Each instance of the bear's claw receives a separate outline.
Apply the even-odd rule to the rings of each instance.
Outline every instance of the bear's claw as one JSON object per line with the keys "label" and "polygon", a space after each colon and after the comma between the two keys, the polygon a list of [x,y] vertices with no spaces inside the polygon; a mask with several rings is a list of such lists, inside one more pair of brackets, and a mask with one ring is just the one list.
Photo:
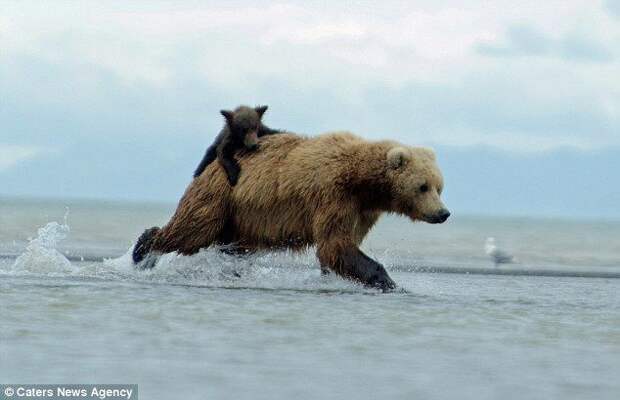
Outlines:
{"label": "bear's claw", "polygon": [[373,275],[367,283],[368,286],[382,290],[384,292],[390,291],[396,288],[395,282],[384,272],[383,274]]}

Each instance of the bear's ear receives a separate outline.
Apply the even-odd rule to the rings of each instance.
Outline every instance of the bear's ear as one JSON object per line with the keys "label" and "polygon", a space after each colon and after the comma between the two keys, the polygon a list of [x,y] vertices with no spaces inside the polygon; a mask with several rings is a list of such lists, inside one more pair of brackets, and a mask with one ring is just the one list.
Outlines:
{"label": "bear's ear", "polygon": [[224,110],[220,110],[220,112],[225,118],[226,119],[228,124],[232,124],[234,118],[234,114],[232,111]]}
{"label": "bear's ear", "polygon": [[405,165],[411,158],[409,151],[403,147],[395,147],[388,151],[387,156],[387,162],[389,167],[393,169],[397,169]]}
{"label": "bear's ear", "polygon": [[262,106],[259,106],[255,107],[255,110],[261,118],[268,108],[267,104]]}
{"label": "bear's ear", "polygon": [[434,150],[430,148],[425,147],[421,147],[423,148],[420,148],[430,159],[434,161],[436,160],[436,156]]}

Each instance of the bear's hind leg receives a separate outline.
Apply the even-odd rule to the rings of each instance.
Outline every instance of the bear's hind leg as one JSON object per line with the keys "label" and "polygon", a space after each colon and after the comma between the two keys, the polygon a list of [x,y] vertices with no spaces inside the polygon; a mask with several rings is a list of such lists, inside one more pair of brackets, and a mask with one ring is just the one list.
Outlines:
{"label": "bear's hind leg", "polygon": [[208,247],[218,240],[228,216],[227,209],[227,198],[213,197],[207,205],[199,207],[184,215],[176,215],[170,223],[161,229],[153,243],[152,250],[161,252],[162,253],[177,252],[184,255],[191,255],[197,253],[200,249]]}

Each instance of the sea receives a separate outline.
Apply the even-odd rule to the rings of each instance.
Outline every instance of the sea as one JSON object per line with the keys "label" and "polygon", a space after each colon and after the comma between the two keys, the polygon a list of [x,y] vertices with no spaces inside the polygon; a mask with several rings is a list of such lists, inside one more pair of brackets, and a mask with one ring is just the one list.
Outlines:
{"label": "sea", "polygon": [[[142,399],[620,399],[620,221],[458,215],[458,209],[444,225],[419,224],[394,215],[384,216],[362,244],[363,251],[383,264],[399,287],[388,294],[321,272],[312,248],[306,253],[266,252],[236,258],[212,247],[192,256],[164,255],[152,271],[136,271],[129,254],[136,237],[147,227],[166,224],[176,204],[77,200],[0,198],[0,383],[137,384]],[[485,252],[485,240],[493,236],[498,248],[514,257],[513,263],[496,265]]]}

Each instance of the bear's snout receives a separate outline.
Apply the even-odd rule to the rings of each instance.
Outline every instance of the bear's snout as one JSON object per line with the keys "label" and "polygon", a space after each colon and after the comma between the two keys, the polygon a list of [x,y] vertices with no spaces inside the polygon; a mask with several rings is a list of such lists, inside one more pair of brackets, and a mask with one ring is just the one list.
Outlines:
{"label": "bear's snout", "polygon": [[447,209],[443,208],[436,213],[437,214],[432,215],[427,218],[427,222],[434,224],[442,223],[444,222],[450,217],[451,213]]}
{"label": "bear's snout", "polygon": [[244,139],[244,144],[246,148],[250,150],[254,150],[257,148],[258,144],[258,133],[255,129],[254,131],[249,131],[246,135]]}

